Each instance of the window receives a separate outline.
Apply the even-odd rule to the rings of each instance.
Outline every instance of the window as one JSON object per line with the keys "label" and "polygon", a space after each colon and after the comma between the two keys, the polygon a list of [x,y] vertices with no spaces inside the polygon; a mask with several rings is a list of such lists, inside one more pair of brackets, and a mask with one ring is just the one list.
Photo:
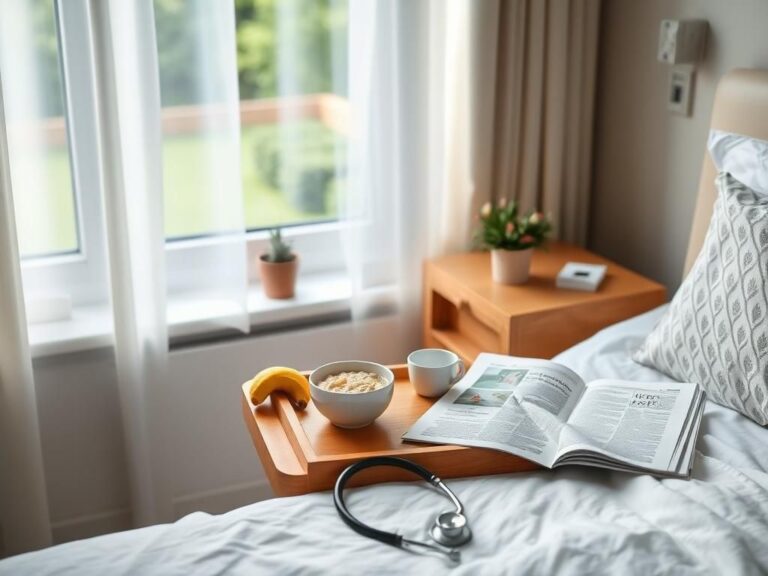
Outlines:
{"label": "window", "polygon": [[[346,153],[345,78],[347,0],[234,0],[233,6],[236,34],[229,57],[237,56],[240,143],[238,175],[243,187],[242,207],[249,236],[249,262],[257,262],[267,243],[264,229],[284,225],[302,259],[301,271],[326,287],[341,280],[344,253],[336,220],[343,191]],[[34,82],[17,83],[34,86],[35,99],[17,89],[5,91],[8,96],[35,106],[36,151],[33,186],[14,187],[26,296],[43,301],[51,297],[69,297],[73,310],[101,315],[110,295],[101,193],[97,124],[89,0],[35,0],[13,3],[34,26],[17,26],[18,30],[35,30],[24,39],[0,37],[0,53],[4,71],[35,73]],[[215,241],[211,237],[232,229],[226,210],[220,211],[205,187],[216,183],[216,158],[225,155],[209,132],[200,137],[207,107],[218,96],[195,85],[200,71],[188,63],[206,61],[215,68],[216,59],[195,41],[206,22],[194,14],[207,4],[198,0],[153,0],[161,91],[164,171],[164,205],[169,295],[191,293],[192,265]],[[256,298],[252,313],[261,313],[263,305]],[[257,266],[252,267],[250,281],[258,282]]]}
{"label": "window", "polygon": [[[338,119],[338,100],[344,96],[338,54],[344,55],[346,4],[336,0],[236,0],[235,7],[241,134],[240,165],[246,228],[250,230],[334,220],[337,216],[338,196],[341,191],[345,140]],[[211,196],[204,189],[215,177],[209,140],[200,136],[199,125],[206,105],[217,97],[200,90],[188,63],[201,57],[193,39],[193,27],[200,25],[194,1],[154,0],[163,112],[164,144],[165,233],[169,240],[205,236],[226,225],[216,221],[218,212],[209,205]],[[282,35],[290,35],[290,42],[281,42]]]}
{"label": "window", "polygon": [[[345,139],[339,114],[339,102],[345,95],[343,67],[347,3],[339,0],[236,0],[238,70],[241,105],[241,169],[246,225],[249,230],[336,220],[339,197],[342,188]],[[15,198],[21,251],[23,258],[80,253],[85,237],[79,226],[80,218],[69,139],[61,51],[55,0],[33,0],[26,15],[33,20],[32,56],[36,61],[38,93],[36,103],[43,156],[36,171],[36,182]],[[201,24],[187,14],[194,9],[195,1],[155,0],[164,130],[164,175],[166,234],[169,240],[203,236],[217,230],[200,190],[210,181],[205,162],[198,162],[207,144],[195,135],[195,108],[202,103],[187,65],[197,47],[189,41],[188,26]],[[278,74],[278,62],[290,58],[295,64],[292,75]],[[281,18],[290,22],[291,30],[281,30]],[[280,34],[290,36],[291,41],[280,44]]]}
{"label": "window", "polygon": [[29,26],[19,26],[15,29],[20,36],[26,36],[25,30],[32,30],[31,37],[15,38],[12,54],[5,43],[4,63],[13,68],[12,74],[23,74],[25,69],[36,74],[27,84],[30,92],[8,91],[7,98],[16,100],[5,105],[9,114],[9,138],[14,139],[14,128],[35,140],[22,142],[16,134],[14,150],[26,156],[27,161],[16,176],[22,184],[24,193],[15,195],[15,207],[21,256],[25,259],[78,252],[80,248],[80,235],[78,227],[78,209],[74,190],[69,147],[62,74],[59,55],[60,43],[53,0],[32,0],[17,16],[29,19]]}

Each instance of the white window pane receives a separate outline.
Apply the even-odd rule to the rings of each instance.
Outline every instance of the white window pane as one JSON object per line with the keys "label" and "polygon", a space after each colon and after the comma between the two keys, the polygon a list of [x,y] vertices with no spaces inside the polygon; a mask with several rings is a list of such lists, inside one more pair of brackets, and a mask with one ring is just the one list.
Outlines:
{"label": "white window pane", "polygon": [[0,13],[1,28],[0,55],[4,86],[9,148],[19,244],[22,258],[75,252],[79,250],[77,209],[74,192],[66,125],[64,96],[54,0],[11,1],[3,3]]}
{"label": "white window pane", "polygon": [[[345,138],[334,119],[340,114],[337,100],[344,98],[344,73],[346,33],[346,0],[235,0],[237,62],[241,111],[240,165],[246,228],[251,229],[333,220],[337,218],[337,199],[342,185]],[[211,165],[214,141],[199,134],[194,118],[197,109],[207,104],[191,66],[202,59],[194,40],[201,22],[197,15],[206,0],[154,0],[164,119],[164,174],[166,233],[167,238],[192,237],[221,231],[221,223],[214,222],[209,190]]]}

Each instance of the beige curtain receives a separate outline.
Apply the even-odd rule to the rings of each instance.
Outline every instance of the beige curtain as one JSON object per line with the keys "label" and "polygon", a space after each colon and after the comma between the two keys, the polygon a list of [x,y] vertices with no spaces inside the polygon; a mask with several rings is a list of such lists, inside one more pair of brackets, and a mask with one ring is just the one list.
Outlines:
{"label": "beige curtain", "polygon": [[517,200],[523,210],[536,209],[552,214],[556,236],[561,240],[582,244],[586,241],[588,219],[596,64],[600,0],[500,0],[498,14],[495,96],[495,119],[493,137],[492,197]]}

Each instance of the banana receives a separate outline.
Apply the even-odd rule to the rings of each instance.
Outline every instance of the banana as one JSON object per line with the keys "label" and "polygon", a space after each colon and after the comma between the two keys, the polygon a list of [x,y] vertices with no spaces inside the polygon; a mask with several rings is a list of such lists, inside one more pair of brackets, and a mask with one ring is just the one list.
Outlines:
{"label": "banana", "polygon": [[310,400],[309,384],[307,378],[297,371],[291,368],[277,366],[264,369],[257,374],[250,382],[249,394],[252,402],[256,405],[261,404],[273,391],[283,391],[288,395],[294,407],[298,410],[303,410]]}

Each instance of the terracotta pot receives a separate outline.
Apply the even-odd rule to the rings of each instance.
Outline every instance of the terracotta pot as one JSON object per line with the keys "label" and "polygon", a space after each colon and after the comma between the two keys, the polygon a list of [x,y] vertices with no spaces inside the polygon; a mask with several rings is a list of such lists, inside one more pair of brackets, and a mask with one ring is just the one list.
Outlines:
{"label": "terracotta pot", "polygon": [[261,255],[259,264],[260,266],[260,273],[263,289],[266,296],[273,299],[286,299],[294,297],[296,280],[298,268],[298,256],[294,256],[293,260],[286,262],[281,262],[277,263],[266,261],[265,255]]}
{"label": "terracotta pot", "polygon": [[511,285],[522,284],[528,281],[529,277],[531,257],[533,252],[533,248],[521,250],[511,250],[495,249],[491,251],[491,261],[492,275],[494,282],[502,284]]}

